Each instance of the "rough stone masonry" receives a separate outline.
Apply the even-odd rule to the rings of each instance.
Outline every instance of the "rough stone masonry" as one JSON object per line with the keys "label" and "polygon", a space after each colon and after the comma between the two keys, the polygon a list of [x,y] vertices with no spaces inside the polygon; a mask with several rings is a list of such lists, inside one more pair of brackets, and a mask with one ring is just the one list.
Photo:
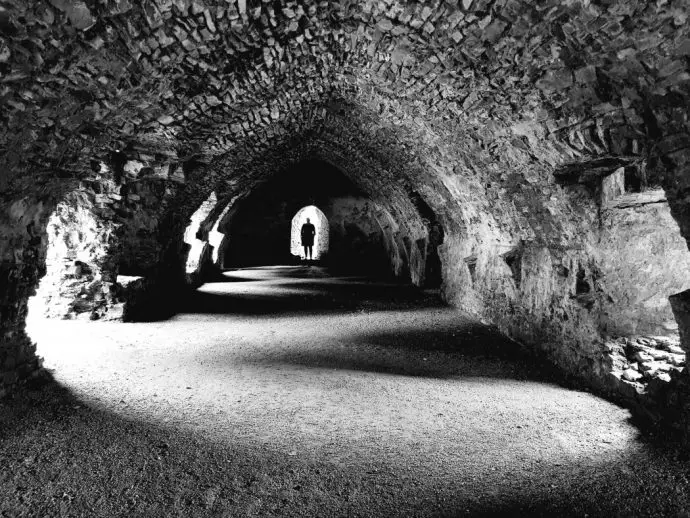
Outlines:
{"label": "rough stone masonry", "polygon": [[[679,358],[690,345],[690,260],[686,240],[690,237],[689,8],[684,0],[469,0],[438,2],[362,1],[154,0],[0,0],[0,392],[5,393],[38,371],[40,364],[24,328],[28,300],[46,269],[49,242],[65,245],[59,269],[50,271],[48,279],[71,282],[59,297],[62,316],[155,318],[146,312],[187,287],[185,230],[191,216],[213,192],[218,202],[195,236],[203,241],[221,219],[226,227],[236,204],[283,169],[308,160],[321,160],[336,167],[385,215],[387,248],[395,251],[396,272],[419,284],[429,242],[429,210],[445,234],[439,249],[443,295],[447,301],[490,322],[534,353],[547,358],[578,383],[624,401],[647,416],[683,432],[690,431],[690,378]],[[656,356],[668,359],[660,377],[645,374]],[[91,234],[78,235],[85,221]]]}

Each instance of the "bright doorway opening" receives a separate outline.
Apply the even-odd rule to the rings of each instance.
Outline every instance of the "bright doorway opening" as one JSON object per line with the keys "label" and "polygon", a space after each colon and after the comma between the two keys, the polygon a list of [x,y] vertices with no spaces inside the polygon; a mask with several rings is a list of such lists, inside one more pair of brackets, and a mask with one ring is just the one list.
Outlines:
{"label": "bright doorway opening", "polygon": [[301,230],[303,225],[309,220],[314,225],[316,233],[314,237],[313,252],[312,260],[318,260],[324,257],[329,248],[329,226],[328,221],[324,213],[314,205],[310,205],[304,207],[298,211],[292,220],[291,231],[291,252],[293,256],[297,256],[306,260],[304,248],[301,241]]}

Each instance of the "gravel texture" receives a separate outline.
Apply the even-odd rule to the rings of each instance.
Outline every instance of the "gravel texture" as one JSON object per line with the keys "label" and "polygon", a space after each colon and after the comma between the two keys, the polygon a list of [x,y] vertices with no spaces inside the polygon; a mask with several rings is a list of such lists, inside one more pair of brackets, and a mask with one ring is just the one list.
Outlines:
{"label": "gravel texture", "polygon": [[629,412],[588,393],[561,387],[554,373],[520,354],[519,347],[468,317],[439,303],[434,295],[398,285],[328,277],[320,268],[266,268],[225,273],[224,282],[208,283],[185,301],[182,313],[164,322],[130,324],[32,320],[30,330],[56,381],[28,389],[0,402],[0,516],[456,516],[460,515],[631,516],[688,516],[688,470],[685,455],[655,437],[643,436],[631,422]]}

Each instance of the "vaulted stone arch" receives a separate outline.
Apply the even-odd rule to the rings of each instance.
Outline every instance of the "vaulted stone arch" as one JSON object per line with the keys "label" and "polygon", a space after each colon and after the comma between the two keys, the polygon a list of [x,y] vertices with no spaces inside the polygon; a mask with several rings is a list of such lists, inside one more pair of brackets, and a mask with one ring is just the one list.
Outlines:
{"label": "vaulted stone arch", "polygon": [[[445,230],[440,255],[445,299],[488,320],[589,385],[677,417],[689,395],[686,371],[658,394],[638,395],[636,386],[610,375],[623,360],[608,338],[635,329],[656,333],[671,313],[663,298],[687,287],[687,254],[671,215],[686,240],[690,239],[690,132],[688,114],[690,92],[688,10],[683,2],[466,0],[447,2],[255,2],[215,0],[54,2],[34,0],[0,7],[0,96],[2,103],[0,133],[0,245],[2,294],[0,360],[5,388],[36,371],[37,362],[23,328],[27,300],[44,269],[47,218],[69,193],[85,192],[109,217],[128,221],[119,240],[132,245],[117,263],[122,272],[150,279],[144,290],[154,301],[185,287],[183,233],[191,214],[214,191],[219,201],[199,229],[204,240],[224,210],[289,165],[316,158],[333,164],[388,211],[391,220],[419,239],[425,224],[420,205],[428,206]],[[686,337],[690,295],[674,297],[676,314]],[[156,224],[142,229],[135,214],[154,214]],[[635,257],[634,240],[646,243],[643,261]],[[642,285],[645,297],[631,296],[629,285]]]}

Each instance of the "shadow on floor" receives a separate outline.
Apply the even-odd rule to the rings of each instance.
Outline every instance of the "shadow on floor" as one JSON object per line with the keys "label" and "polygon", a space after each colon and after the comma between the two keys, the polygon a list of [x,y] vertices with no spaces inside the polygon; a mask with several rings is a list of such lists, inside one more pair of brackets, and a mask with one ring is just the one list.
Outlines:
{"label": "shadow on floor", "polygon": [[[361,311],[379,311],[406,310],[421,306],[418,296],[403,292],[396,294],[389,300],[382,302],[363,294],[352,293],[348,296],[341,295],[335,296],[332,290],[317,290],[291,287],[283,290],[277,289],[264,293],[225,294],[197,292],[189,294],[177,306],[178,313],[203,314],[268,315],[278,316],[282,314],[307,313],[314,315],[322,313]],[[443,302],[431,300],[422,307],[444,307]]]}
{"label": "shadow on floor", "polygon": [[368,279],[364,276],[344,275],[337,274],[327,268],[322,266],[312,265],[289,266],[271,266],[244,268],[236,268],[224,270],[215,274],[211,277],[207,278],[205,282],[255,282],[270,281],[276,279],[300,279],[329,278]]}
{"label": "shadow on floor", "polygon": [[[448,314],[448,318],[426,329],[412,328],[401,326],[396,329],[372,330],[347,328],[345,332],[328,336],[323,343],[308,347],[293,348],[288,345],[281,348],[272,348],[259,357],[254,354],[246,358],[246,365],[296,366],[300,368],[317,369],[347,370],[441,379],[450,378],[485,378],[526,380],[564,385],[563,375],[551,364],[531,355],[517,343],[505,337],[493,329],[470,320],[459,314]],[[225,353],[207,352],[195,359],[210,369],[221,369],[242,360],[242,354],[229,348]]]}
{"label": "shadow on floor", "polygon": [[312,314],[339,311],[355,311],[359,310],[380,311],[415,308],[445,307],[438,294],[426,292],[410,285],[369,280],[360,277],[340,278],[325,277],[321,278],[302,277],[300,271],[295,271],[292,280],[280,270],[267,270],[269,280],[256,276],[256,270],[252,268],[250,280],[243,282],[244,277],[227,277],[235,280],[224,283],[207,283],[197,290],[189,293],[179,302],[178,311],[182,313],[205,314],[272,315],[305,312]]}
{"label": "shadow on floor", "polygon": [[[377,316],[377,326],[368,328],[366,321],[327,335],[328,342],[325,347],[273,350],[259,361],[265,365],[274,364],[297,365],[308,368],[339,369],[424,377],[480,377],[526,379],[559,383],[563,381],[551,364],[527,355],[519,345],[493,329],[481,324],[446,306],[438,294],[426,292],[409,285],[359,278],[332,278],[323,268],[267,267],[239,270],[225,274],[254,279],[245,288],[237,285],[207,284],[186,298],[180,312],[197,315],[204,314],[271,317],[295,315],[315,316],[333,314],[397,313],[397,319],[387,321],[388,316]],[[232,351],[226,356],[203,357],[203,361],[209,368],[233,363],[236,359]],[[318,271],[319,279],[305,277],[305,270]],[[315,325],[311,320],[305,319],[301,326]]]}
{"label": "shadow on floor", "polygon": [[53,382],[36,389],[23,391],[0,403],[0,458],[4,459],[0,480],[0,514],[11,516],[268,516],[436,516],[686,516],[689,509],[688,466],[679,452],[654,442],[640,443],[638,451],[607,462],[595,460],[579,463],[547,461],[508,470],[499,466],[487,466],[480,472],[464,469],[461,459],[444,477],[432,465],[412,472],[406,455],[387,463],[362,453],[356,465],[343,465],[309,455],[277,450],[269,444],[254,442],[239,434],[220,442],[204,439],[204,431],[192,432],[123,417],[88,404]]}

